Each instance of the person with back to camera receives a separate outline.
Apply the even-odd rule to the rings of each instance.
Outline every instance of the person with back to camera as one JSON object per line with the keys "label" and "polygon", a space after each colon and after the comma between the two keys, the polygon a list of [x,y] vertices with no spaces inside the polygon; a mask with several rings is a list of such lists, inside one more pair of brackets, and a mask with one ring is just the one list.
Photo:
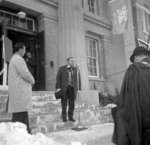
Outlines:
{"label": "person with back to camera", "polygon": [[15,122],[21,122],[27,125],[27,129],[30,134],[29,121],[28,116],[28,112],[31,108],[32,100],[32,86],[35,82],[35,81],[32,75],[28,69],[25,61],[23,57],[25,53],[26,49],[26,47],[23,43],[19,42],[14,45],[15,54],[14,52],[14,54],[11,58],[10,60],[8,74],[8,91],[9,95],[8,104],[8,112],[11,113],[12,113],[12,121]]}
{"label": "person with back to camera", "polygon": [[115,143],[118,145],[150,145],[150,56],[149,58],[150,53],[147,49],[141,46],[139,46],[134,49],[133,53],[130,58],[132,64],[130,64],[125,74],[122,84],[120,93],[117,104],[117,115],[116,122],[117,120],[116,138]]}

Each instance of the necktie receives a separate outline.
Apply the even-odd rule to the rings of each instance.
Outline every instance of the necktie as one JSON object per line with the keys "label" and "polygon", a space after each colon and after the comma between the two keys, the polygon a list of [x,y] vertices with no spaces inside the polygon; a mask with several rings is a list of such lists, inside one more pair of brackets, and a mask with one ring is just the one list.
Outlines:
{"label": "necktie", "polygon": [[68,73],[68,77],[69,85],[72,85],[72,82],[73,72],[72,68],[69,68],[68,71],[69,75]]}

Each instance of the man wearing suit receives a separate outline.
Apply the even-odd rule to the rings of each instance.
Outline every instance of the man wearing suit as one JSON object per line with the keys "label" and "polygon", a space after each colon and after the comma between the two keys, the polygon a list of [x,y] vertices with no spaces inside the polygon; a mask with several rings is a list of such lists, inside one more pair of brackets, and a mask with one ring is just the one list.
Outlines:
{"label": "man wearing suit", "polygon": [[[80,88],[78,69],[78,68],[74,66],[74,61],[73,57],[68,57],[67,60],[67,64],[63,66],[60,67],[57,74],[56,81],[56,92],[61,91],[62,93],[61,98],[62,114],[61,113],[62,120],[63,122],[67,122],[67,112],[68,114],[68,120],[73,122],[76,120],[73,117],[74,110],[75,104],[75,100],[78,88],[78,87]],[[68,113],[67,110],[67,105],[68,107]]]}

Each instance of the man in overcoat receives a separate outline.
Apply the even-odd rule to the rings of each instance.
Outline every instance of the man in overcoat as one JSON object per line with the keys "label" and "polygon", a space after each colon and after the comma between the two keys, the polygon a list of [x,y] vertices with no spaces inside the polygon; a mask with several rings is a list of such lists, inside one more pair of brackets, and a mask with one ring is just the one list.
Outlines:
{"label": "man in overcoat", "polygon": [[35,81],[32,75],[29,71],[27,67],[26,63],[23,57],[25,53],[26,49],[25,45],[22,43],[16,43],[14,46],[15,53],[14,54],[11,58],[10,60],[8,74],[8,89],[9,95],[8,108],[8,112],[11,113],[12,113],[12,121],[15,122],[17,122],[15,121],[21,122],[27,125],[27,129],[29,133],[30,131],[29,127],[28,112],[31,108],[32,90],[32,86],[35,82]]}
{"label": "man in overcoat", "polygon": [[[67,120],[74,122],[76,120],[73,117],[74,114],[75,100],[77,92],[77,91],[80,87],[80,79],[77,66],[76,68],[74,64],[74,58],[72,57],[68,57],[67,60],[67,64],[60,67],[57,74],[56,81],[56,91],[61,91],[62,93],[61,98],[62,114],[61,113],[62,120],[63,122],[67,122]],[[67,110],[67,106],[68,108],[68,113]],[[67,117],[68,115],[68,119]]]}
{"label": "man in overcoat", "polygon": [[149,58],[150,53],[147,49],[141,46],[139,46],[134,49],[133,53],[130,58],[130,59],[132,63],[128,68],[125,74],[121,89],[120,95],[118,99],[117,114],[116,118],[117,122],[116,127],[117,125],[116,134],[116,138],[115,143],[118,145],[149,145],[150,143],[150,56]]}

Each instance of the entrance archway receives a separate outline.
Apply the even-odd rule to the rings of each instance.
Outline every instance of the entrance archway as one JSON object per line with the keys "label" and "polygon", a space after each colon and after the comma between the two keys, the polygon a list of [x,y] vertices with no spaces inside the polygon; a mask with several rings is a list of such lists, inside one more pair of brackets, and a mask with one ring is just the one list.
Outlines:
{"label": "entrance archway", "polygon": [[[11,28],[10,30],[6,25],[6,34],[3,34],[3,30],[4,32],[2,25],[0,25],[0,66],[0,86],[4,87],[4,85],[7,86],[7,70],[9,63],[9,58],[6,58],[6,57],[10,57],[10,56],[14,50],[13,49],[13,45],[17,42],[22,42],[26,45],[27,49],[27,52],[31,52],[32,56],[31,60],[30,61],[30,67],[29,69],[30,71],[33,75],[36,81],[35,85],[33,86],[33,90],[45,90],[45,71],[44,60],[45,56],[44,51],[44,32],[31,34],[27,33],[23,31]],[[6,68],[2,74],[1,75],[1,71],[5,68],[4,67]],[[5,62],[3,56],[5,52],[5,60]],[[7,69],[6,67],[7,64]],[[3,39],[4,38],[6,39]],[[28,66],[29,68],[29,65]]]}
{"label": "entrance archway", "polygon": [[39,35],[41,34],[31,35],[18,31],[12,30],[7,29],[7,37],[12,41],[12,45],[13,45],[17,42],[23,42],[26,46],[26,52],[30,52],[31,54],[31,58],[28,63],[27,61],[28,67],[30,71],[34,77],[36,82],[34,86],[33,85],[33,90],[44,90],[45,88],[45,77],[44,61],[44,47],[42,45],[44,44],[41,41],[43,40],[43,36]]}
{"label": "entrance archway", "polygon": [[[7,5],[7,3],[2,3],[4,4],[0,6],[0,41],[0,72],[4,67],[6,68],[6,64],[4,63],[3,54],[5,52],[4,56],[8,58],[7,63],[8,66],[9,62],[10,52],[13,51],[13,45],[17,42],[22,42],[26,45],[27,49],[27,51],[30,51],[32,55],[31,63],[31,67],[30,70],[34,77],[36,81],[35,85],[33,86],[33,90],[45,90],[45,66],[44,37],[44,31],[40,32],[39,33],[38,22],[38,17],[41,13],[31,11],[31,9],[29,13],[27,9],[23,10],[26,11],[27,16],[23,18],[19,17],[18,13],[22,8],[16,5],[12,6],[13,5]],[[4,85],[5,83],[7,86],[7,68],[6,70],[5,68],[5,72],[2,76],[0,73],[0,87]],[[1,39],[5,37],[5,40]],[[3,48],[4,49],[6,50],[4,52]]]}

